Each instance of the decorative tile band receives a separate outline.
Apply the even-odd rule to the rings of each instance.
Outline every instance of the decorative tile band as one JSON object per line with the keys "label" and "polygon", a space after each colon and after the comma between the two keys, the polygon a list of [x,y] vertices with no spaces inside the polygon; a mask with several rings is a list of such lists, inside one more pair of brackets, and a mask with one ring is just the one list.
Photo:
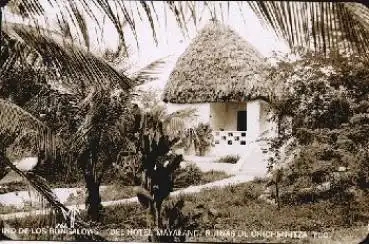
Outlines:
{"label": "decorative tile band", "polygon": [[246,131],[213,131],[215,145],[230,145],[228,146],[237,145],[242,145],[246,146]]}

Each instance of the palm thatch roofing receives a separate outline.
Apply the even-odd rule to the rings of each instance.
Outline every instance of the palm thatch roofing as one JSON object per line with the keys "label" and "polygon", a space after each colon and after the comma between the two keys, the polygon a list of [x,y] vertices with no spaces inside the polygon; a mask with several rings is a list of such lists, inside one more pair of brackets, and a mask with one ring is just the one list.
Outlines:
{"label": "palm thatch roofing", "polygon": [[178,60],[175,67],[170,76],[165,88],[163,98],[164,102],[179,103],[200,103],[223,102],[239,102],[257,99],[259,98],[268,100],[270,90],[268,87],[267,71],[268,67],[264,58],[253,46],[228,27],[218,22],[211,22],[202,30]]}

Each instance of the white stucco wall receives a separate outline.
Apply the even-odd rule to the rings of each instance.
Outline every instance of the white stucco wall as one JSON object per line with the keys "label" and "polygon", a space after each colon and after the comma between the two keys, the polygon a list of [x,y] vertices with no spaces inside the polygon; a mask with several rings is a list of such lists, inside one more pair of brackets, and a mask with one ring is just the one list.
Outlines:
{"label": "white stucco wall", "polygon": [[[193,126],[201,122],[204,123],[209,123],[213,130],[214,131],[224,130],[224,132],[220,132],[220,135],[213,137],[217,142],[226,135],[226,139],[216,146],[210,151],[209,155],[221,156],[224,155],[237,154],[241,156],[245,154],[251,144],[259,140],[261,135],[264,138],[269,138],[276,134],[277,123],[271,120],[272,112],[268,103],[262,100],[256,100],[245,103],[223,103],[189,104],[167,104],[168,112],[172,112],[189,107],[194,107],[198,109],[198,117],[193,120],[188,126],[189,127]],[[237,132],[237,111],[247,111],[247,124],[246,139],[244,136],[243,138],[244,132]],[[231,145],[229,144],[229,140],[233,141]],[[232,132],[231,135],[227,132]]]}
{"label": "white stucco wall", "polygon": [[250,142],[256,140],[256,139],[260,133],[261,125],[261,120],[260,122],[261,116],[261,101],[259,100],[255,100],[247,103],[247,141]]}
{"label": "white stucco wall", "polygon": [[268,138],[272,137],[276,135],[277,126],[276,122],[272,119],[273,115],[269,104],[261,99],[257,100],[251,101],[247,103],[247,114],[248,112],[247,129],[248,127],[247,133],[248,141],[251,142],[257,140],[261,136],[264,138]]}
{"label": "white stucco wall", "polygon": [[270,104],[266,102],[261,100],[260,102],[261,108],[261,117],[260,132],[262,137],[271,138],[271,137],[275,137],[277,134],[277,123],[273,117],[274,115],[272,110]]}
{"label": "white stucco wall", "polygon": [[220,130],[222,129],[226,131],[236,131],[237,129],[237,112],[240,111],[245,111],[246,109],[246,103],[211,103],[210,106],[210,124],[213,130]]}

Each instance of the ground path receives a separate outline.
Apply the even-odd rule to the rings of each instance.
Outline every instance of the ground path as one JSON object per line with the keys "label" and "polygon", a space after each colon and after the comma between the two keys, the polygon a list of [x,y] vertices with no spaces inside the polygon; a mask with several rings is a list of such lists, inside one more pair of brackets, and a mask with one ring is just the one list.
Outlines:
{"label": "ground path", "polygon": [[[258,160],[246,160],[242,157],[237,164],[223,163],[215,162],[216,158],[212,157],[202,157],[190,156],[185,158],[185,162],[183,166],[190,163],[194,163],[199,167],[201,171],[206,172],[211,170],[222,171],[232,176],[227,178],[201,185],[192,186],[172,192],[169,196],[177,196],[183,194],[188,194],[199,193],[200,191],[208,189],[225,187],[229,185],[235,185],[253,180],[256,177],[260,177],[266,175],[266,164],[262,163]],[[43,208],[45,209],[18,212],[5,214],[0,214],[0,219],[6,220],[36,215],[46,215],[50,213],[50,208]],[[102,202],[103,207],[112,206],[121,204],[134,203],[138,203],[137,197],[133,197],[129,198]],[[79,204],[77,205],[67,205],[68,208],[76,208],[82,210],[86,209],[84,204]],[[66,196],[62,197],[66,199]]]}
{"label": "ground path", "polygon": [[[178,196],[182,194],[188,194],[197,193],[203,190],[207,189],[223,187],[230,185],[234,185],[250,181],[255,177],[244,174],[240,174],[238,175],[232,176],[228,178],[201,185],[196,186],[192,186],[172,192],[169,196]],[[25,212],[20,212],[5,214],[0,214],[0,219],[7,220],[19,218],[23,218],[28,216],[41,215],[46,215],[50,213],[50,209],[46,208],[41,210],[36,210]],[[102,205],[106,207],[109,206],[113,206],[122,204],[133,203],[138,203],[137,197],[133,197],[131,198],[109,201],[102,202]],[[81,210],[86,209],[84,204],[79,205],[71,205],[66,207],[71,208],[77,208]]]}

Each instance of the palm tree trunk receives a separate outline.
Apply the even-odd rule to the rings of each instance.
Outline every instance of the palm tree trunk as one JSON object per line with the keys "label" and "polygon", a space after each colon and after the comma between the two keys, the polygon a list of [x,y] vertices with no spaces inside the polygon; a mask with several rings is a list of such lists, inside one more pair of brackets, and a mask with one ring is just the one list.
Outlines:
{"label": "palm tree trunk", "polygon": [[280,209],[280,205],[279,192],[279,187],[278,182],[275,182],[275,187],[276,197],[277,209]]}
{"label": "palm tree trunk", "polygon": [[89,138],[87,143],[81,154],[78,159],[79,163],[79,167],[82,171],[84,176],[87,195],[85,201],[87,212],[88,219],[92,221],[98,222],[100,219],[101,203],[101,199],[99,191],[100,183],[96,170],[97,170],[96,166],[98,163],[98,148],[99,146],[97,142],[99,139],[99,133],[91,132],[93,136]]}
{"label": "palm tree trunk", "polygon": [[0,149],[0,180],[6,176],[6,174],[11,170],[6,170],[5,158],[5,154],[3,150]]}
{"label": "palm tree trunk", "polygon": [[[97,174],[96,170],[96,166],[98,159],[98,153],[97,149],[98,145],[95,145],[90,148],[89,156],[85,165],[84,174],[86,184],[87,192],[86,204],[88,216],[89,219],[93,221],[100,221],[100,215],[102,207],[101,203],[101,199],[99,190],[100,184],[96,176]],[[97,143],[92,143],[95,144]]]}
{"label": "palm tree trunk", "polygon": [[88,195],[86,201],[88,218],[93,221],[99,221],[100,219],[100,215],[102,207],[101,203],[101,199],[100,195],[99,190],[100,185],[98,183],[95,179],[95,177],[91,174],[87,173],[86,175],[85,173],[85,177],[87,192]]}
{"label": "palm tree trunk", "polygon": [[156,225],[158,228],[162,228],[162,222],[161,213],[162,201],[157,201],[155,204],[155,209],[156,213],[155,211],[156,219]]}

